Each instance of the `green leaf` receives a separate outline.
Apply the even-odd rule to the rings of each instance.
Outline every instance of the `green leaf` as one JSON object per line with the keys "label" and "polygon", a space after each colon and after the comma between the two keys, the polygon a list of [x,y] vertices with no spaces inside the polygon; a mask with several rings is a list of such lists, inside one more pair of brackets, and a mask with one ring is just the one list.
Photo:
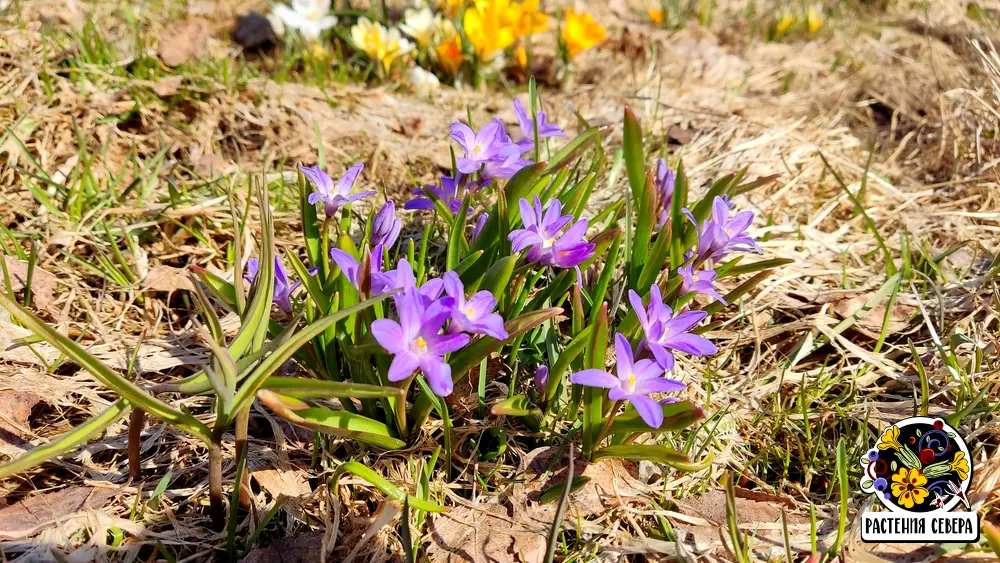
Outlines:
{"label": "green leaf", "polygon": [[[308,197],[311,191],[309,183],[300,170],[297,170],[297,182],[298,186],[303,234],[306,244],[306,254],[310,264],[320,267],[323,263],[321,234],[316,205],[308,203]],[[320,272],[325,275],[329,272]]]}
{"label": "green leaf", "polygon": [[478,250],[469,254],[451,269],[457,274],[460,275],[464,273],[477,263],[477,262],[482,256],[484,252],[483,250]]}
{"label": "green leaf", "polygon": [[327,313],[330,309],[330,300],[323,288],[320,280],[323,279],[318,273],[316,276],[310,275],[307,266],[293,253],[287,253],[286,255],[293,269],[300,280],[307,293],[313,300],[322,313]]}
{"label": "green leaf", "polygon": [[[583,393],[582,442],[582,452],[585,458],[590,459],[600,431],[600,426],[605,390],[586,386]],[[609,330],[609,323],[607,315],[607,303],[602,303],[587,347],[584,352],[584,367],[591,369],[606,370],[605,364]]]}
{"label": "green leaf", "polygon": [[258,399],[278,416],[296,425],[316,431],[335,435],[344,438],[352,439],[385,449],[401,449],[406,446],[405,442],[391,436],[389,429],[384,423],[351,412],[312,406],[298,399],[262,388],[257,394]]}
{"label": "green leaf", "polygon": [[[590,341],[594,326],[596,315],[591,324],[586,327],[578,334],[571,341],[562,352],[555,364],[550,371],[546,385],[545,396],[545,402],[548,403],[553,399],[564,374],[567,372],[572,361],[581,354]],[[600,312],[599,306],[596,310]]]}
{"label": "green leaf", "polygon": [[591,127],[581,133],[554,155],[550,156],[548,164],[539,163],[545,165],[542,174],[546,175],[554,173],[563,168],[576,158],[578,154],[595,142],[599,138],[601,131],[599,127]]}
{"label": "green leaf", "polygon": [[[736,302],[760,283],[769,277],[774,272],[771,270],[766,270],[757,274],[744,282],[726,294],[724,297],[727,303],[731,305]],[[715,301],[704,308],[703,310],[712,315],[722,310],[727,306],[721,303],[723,302]]]}
{"label": "green leaf", "polygon": [[718,279],[722,279],[728,277],[758,272],[763,270],[774,269],[794,262],[794,259],[782,259],[771,259],[763,260],[747,264],[740,264],[727,269],[719,274]]}
{"label": "green leaf", "polygon": [[[631,289],[637,289],[639,285],[639,279],[649,257],[652,235],[652,228],[654,220],[655,197],[652,173],[651,171],[643,185],[639,190],[640,200],[636,201],[637,220],[632,240],[632,251],[629,280]],[[660,270],[653,265],[657,272]]]}
{"label": "green leaf", "polygon": [[251,296],[246,310],[241,318],[241,328],[229,347],[231,354],[238,358],[261,347],[266,337],[273,298],[275,270],[274,265],[273,220],[266,190],[263,186],[258,186],[257,194],[261,218],[262,239],[260,243],[260,255],[258,261],[258,271],[251,288]]}
{"label": "green leaf", "polygon": [[491,414],[498,416],[510,416],[521,417],[541,414],[540,410],[531,406],[529,399],[522,395],[516,395],[507,399],[495,404],[491,408]]}
{"label": "green leaf", "polygon": [[394,500],[401,502],[405,500],[409,507],[419,510],[438,513],[445,512],[445,508],[434,503],[407,494],[370,468],[358,462],[352,461],[341,464],[333,473],[331,477],[331,488],[336,489],[340,477],[346,473],[351,473],[374,486]]}
{"label": "green leaf", "polygon": [[207,427],[191,415],[180,411],[147,393],[108,367],[72,340],[60,334],[53,328],[22,307],[5,294],[0,292],[0,305],[7,309],[21,324],[58,349],[70,359],[85,369],[104,385],[147,413],[167,423],[182,429],[207,442],[211,440],[211,433]]}
{"label": "green leaf", "polygon": [[642,194],[647,178],[643,148],[642,133],[641,126],[638,119],[630,108],[626,106],[624,113],[623,147],[625,164],[633,201],[637,205],[645,199]]}
{"label": "green leaf", "polygon": [[[558,501],[563,494],[565,489],[565,482],[550,486],[541,493],[539,499],[539,504],[547,504]],[[574,492],[585,486],[592,478],[581,475],[574,478],[570,486],[570,493]]]}
{"label": "green leaf", "polygon": [[472,249],[486,249],[495,244],[502,243],[501,236],[506,237],[506,228],[519,218],[519,200],[528,196],[532,188],[541,176],[544,163],[538,163],[522,168],[509,180],[498,194],[497,204],[490,214]]}
{"label": "green leaf", "polygon": [[701,407],[697,407],[686,401],[679,402],[662,405],[664,420],[660,427],[654,429],[645,423],[634,408],[630,406],[627,411],[616,417],[613,421],[610,428],[611,434],[638,432],[659,433],[684,429],[690,426],[705,416],[705,412]]}
{"label": "green leaf", "polygon": [[508,286],[516,264],[520,254],[515,254],[502,258],[494,263],[486,273],[480,286],[480,289],[490,291],[499,302],[504,296],[510,289]]}
{"label": "green leaf", "polygon": [[325,398],[330,397],[359,399],[364,398],[403,397],[402,388],[346,382],[341,382],[294,377],[272,376],[264,384],[263,389],[275,391],[285,396],[296,398]]}
{"label": "green leaf", "polygon": [[451,226],[446,254],[446,271],[454,270],[462,258],[463,251],[468,248],[468,244],[465,238],[465,233],[466,221],[472,194],[467,194]]}
{"label": "green leaf", "polygon": [[285,362],[292,357],[297,350],[330,327],[356,313],[366,309],[384,300],[397,291],[393,291],[369,299],[316,321],[305,327],[294,335],[270,355],[263,359],[247,377],[244,383],[237,392],[234,401],[234,413],[248,406],[257,392],[271,375]]}
{"label": "green leaf", "polygon": [[606,458],[617,458],[635,462],[644,460],[667,465],[683,471],[699,471],[709,466],[714,458],[714,454],[710,452],[701,462],[692,462],[686,454],[663,445],[610,445],[595,451],[593,462]]}
{"label": "green leaf", "polygon": [[0,479],[4,479],[32,468],[65,453],[75,450],[84,444],[94,436],[101,433],[130,412],[130,406],[126,401],[119,399],[106,410],[57,438],[37,447],[32,449],[19,457],[0,466]]}

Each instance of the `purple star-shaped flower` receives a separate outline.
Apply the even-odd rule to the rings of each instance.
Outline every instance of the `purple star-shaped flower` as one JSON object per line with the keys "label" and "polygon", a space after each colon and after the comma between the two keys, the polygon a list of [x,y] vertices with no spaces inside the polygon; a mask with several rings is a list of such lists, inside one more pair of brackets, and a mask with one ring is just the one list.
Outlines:
{"label": "purple star-shaped flower", "polygon": [[521,158],[521,149],[516,144],[511,144],[494,159],[487,161],[483,169],[483,177],[486,179],[509,179],[524,167],[533,164],[532,160]]}
{"label": "purple star-shaped flower", "polygon": [[570,268],[578,265],[592,256],[595,245],[588,242],[583,238],[588,227],[587,219],[578,221],[563,232],[563,229],[573,221],[573,215],[561,215],[561,202],[554,198],[545,210],[536,194],[534,198],[534,206],[525,199],[520,200],[519,205],[524,228],[512,231],[508,237],[512,244],[512,251],[517,252],[530,247],[526,255],[527,261],[538,263],[544,266],[553,266],[561,268]]}
{"label": "purple star-shaped flower", "polygon": [[652,360],[642,360],[635,362],[632,350],[626,338],[620,333],[615,334],[615,347],[617,363],[616,369],[617,377],[601,369],[588,369],[573,374],[570,379],[572,383],[593,387],[609,389],[608,397],[613,400],[628,400],[636,409],[643,420],[652,428],[658,428],[663,422],[663,413],[660,403],[648,396],[653,393],[663,393],[680,391],[685,388],[685,384],[679,381],[661,377],[664,369]]}
{"label": "purple star-shaped flower", "polygon": [[312,205],[322,201],[325,207],[325,212],[328,217],[335,215],[340,208],[353,202],[376,194],[376,191],[367,191],[354,194],[351,193],[358,176],[363,168],[363,163],[359,163],[347,169],[340,181],[335,186],[331,177],[321,170],[319,166],[307,167],[300,167],[301,171],[317,190],[310,194],[307,201]]}
{"label": "purple star-shaped flower", "polygon": [[465,155],[457,159],[456,163],[459,171],[465,174],[470,174],[477,171],[489,161],[496,159],[506,160],[509,155],[504,152],[513,144],[505,132],[502,122],[497,118],[482,127],[478,133],[474,132],[468,125],[458,122],[451,124],[451,138],[461,145]]}
{"label": "purple star-shaped flower", "polygon": [[[290,284],[287,272],[279,256],[275,256],[274,273],[274,282],[273,301],[280,309],[286,313],[292,312],[291,294],[301,285],[301,280]],[[259,261],[255,258],[250,258],[247,263],[247,273],[243,277],[246,281],[252,284],[257,276],[259,267]]]}
{"label": "purple star-shaped flower", "polygon": [[[345,276],[355,288],[360,290],[360,264],[352,255],[338,248],[331,248],[330,253],[331,259],[335,262]],[[371,278],[371,288],[372,294],[376,296],[385,292],[382,287],[383,284],[377,282],[379,276],[383,276],[382,270],[383,264],[382,260],[383,254],[383,249],[382,245],[376,245],[372,250],[370,257],[370,267],[369,274]]]}
{"label": "purple star-shaped flower", "polygon": [[[522,139],[516,142],[522,153],[530,151],[534,148],[534,121],[520,100],[515,98],[513,102],[515,112],[522,134]],[[539,139],[554,137],[561,137],[566,136],[564,132],[558,125],[547,122],[547,116],[545,111],[540,111],[536,114],[538,126],[538,133]]]}
{"label": "purple star-shaped flower", "polygon": [[682,279],[679,291],[679,295],[684,295],[692,292],[709,296],[725,305],[728,305],[727,301],[717,292],[713,283],[717,276],[717,272],[713,269],[695,272],[693,264],[687,266],[678,268],[678,273]]}
{"label": "purple star-shaped flower", "polygon": [[445,292],[455,303],[449,328],[449,332],[464,332],[472,334],[482,334],[490,336],[498,340],[505,340],[509,337],[504,327],[504,319],[498,314],[493,312],[497,304],[495,297],[488,290],[479,291],[470,298],[466,299],[464,287],[460,278],[455,272],[451,271],[445,273],[443,277]]}
{"label": "purple star-shaped flower", "polygon": [[423,210],[432,211],[436,209],[428,193],[432,193],[444,202],[453,215],[459,212],[466,193],[473,193],[489,182],[466,182],[466,176],[459,173],[454,177],[443,176],[440,181],[440,186],[430,184],[414,189],[412,193],[416,198],[405,203],[403,209],[412,210]]}
{"label": "purple star-shaped flower", "polygon": [[400,259],[397,264],[397,268],[383,273],[373,274],[372,286],[374,295],[388,292],[397,289],[402,289],[401,293],[395,296],[396,301],[402,299],[402,294],[415,290],[417,296],[420,300],[423,307],[427,307],[441,296],[444,289],[443,279],[435,278],[427,280],[420,287],[416,287],[416,279],[411,266],[406,259]]}
{"label": "purple star-shaped flower", "polygon": [[394,202],[389,199],[380,209],[376,214],[372,222],[370,242],[371,246],[382,246],[386,248],[391,248],[396,241],[401,231],[401,221],[395,214]]}
{"label": "purple star-shaped flower", "polygon": [[658,226],[662,228],[670,216],[673,197],[676,181],[676,172],[667,166],[665,159],[660,158],[658,163],[654,180],[658,196],[658,201],[657,205],[660,211],[658,221]]}
{"label": "purple star-shaped flower", "polygon": [[658,364],[665,370],[673,370],[675,361],[672,351],[680,351],[696,356],[712,355],[718,351],[717,347],[704,337],[690,333],[691,329],[701,322],[708,314],[703,311],[685,311],[674,316],[672,309],[662,302],[659,288],[654,284],[650,289],[650,303],[647,309],[643,307],[642,298],[633,290],[629,290],[629,301],[636,313],[645,335],[644,342],[652,352]]}
{"label": "purple star-shaped flower", "polygon": [[388,371],[388,380],[395,382],[404,380],[420,369],[433,392],[440,396],[448,396],[453,390],[451,368],[442,356],[461,348],[469,342],[469,336],[465,334],[442,334],[441,329],[451,314],[453,303],[449,297],[423,307],[421,299],[413,289],[403,293],[397,301],[399,320],[379,319],[372,323],[371,332],[382,347],[394,356]]}
{"label": "purple star-shaped flower", "polygon": [[[743,211],[730,218],[730,208],[725,199],[717,195],[713,201],[711,217],[702,224],[699,230],[697,249],[697,255],[699,262],[710,259],[719,260],[732,251],[753,252],[762,253],[760,246],[745,232],[754,219],[754,213],[750,211]],[[698,225],[690,211],[684,211],[694,225]]]}

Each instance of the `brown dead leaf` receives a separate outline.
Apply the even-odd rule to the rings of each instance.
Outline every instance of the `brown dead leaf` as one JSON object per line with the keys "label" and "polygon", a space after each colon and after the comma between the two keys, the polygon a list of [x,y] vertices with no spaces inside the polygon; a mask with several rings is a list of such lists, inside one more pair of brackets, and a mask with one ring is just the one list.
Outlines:
{"label": "brown dead leaf", "polygon": [[26,443],[24,439],[31,435],[29,424],[30,414],[35,405],[42,401],[42,397],[34,393],[20,390],[4,389],[0,391],[0,446],[20,446]]}
{"label": "brown dead leaf", "polygon": [[242,561],[246,563],[313,563],[320,560],[320,554],[323,542],[323,534],[319,532],[311,532],[299,536],[279,538],[266,547],[253,549]]}
{"label": "brown dead leaf", "polygon": [[[753,532],[760,549],[767,547],[783,549],[782,531],[780,526],[781,510],[788,499],[767,494],[744,490],[735,497],[737,522],[741,529]],[[699,495],[677,500],[680,510],[684,515],[704,520],[709,525],[697,525],[690,522],[677,522],[676,527],[692,536],[695,548],[699,551],[706,549],[720,541],[719,530],[726,525],[726,496],[724,490],[712,490]],[[789,526],[808,526],[808,519],[800,515],[786,511],[786,516]],[[793,544],[797,538],[808,544],[808,530],[805,536],[793,533]],[[765,500],[756,500],[744,497],[749,496]]]}
{"label": "brown dead leaf", "polygon": [[169,24],[161,35],[158,47],[158,55],[167,66],[176,67],[192,59],[199,58],[205,54],[208,40],[211,34],[211,30],[205,21],[197,18],[188,18],[176,21]]}
{"label": "brown dead leaf", "polygon": [[143,289],[146,291],[160,291],[170,293],[179,290],[194,291],[194,287],[187,271],[183,269],[162,265],[156,265],[151,268],[143,281]]}
{"label": "brown dead leaf", "polygon": [[[915,311],[914,307],[896,302],[890,314],[887,330],[890,335],[904,331],[909,325],[909,320]],[[876,332],[880,332],[886,313],[886,304],[884,303],[871,309],[860,318],[855,325]],[[842,318],[847,318],[863,307],[871,295],[858,295],[850,298],[838,300],[833,306],[833,311]]]}
{"label": "brown dead leaf", "polygon": [[301,499],[310,495],[312,491],[308,481],[308,477],[305,471],[293,468],[282,470],[270,468],[251,472],[251,477],[256,480],[262,489],[275,499],[282,497],[293,499]]}
{"label": "brown dead leaf", "polygon": [[[59,310],[55,305],[55,293],[57,282],[56,276],[49,272],[40,268],[36,265],[32,273],[31,281],[32,303],[34,307],[54,315],[59,315]],[[8,256],[5,260],[13,291],[18,292],[24,289],[28,276],[28,263]],[[2,284],[2,273],[0,273],[0,284]]]}
{"label": "brown dead leaf", "polygon": [[508,563],[539,563],[544,561],[546,542],[546,528],[540,527],[530,528],[512,520],[512,514],[509,508],[501,504],[497,498],[476,507],[459,507],[432,518],[430,528],[431,542],[427,550],[428,560],[432,562],[453,562],[458,561]]}
{"label": "brown dead leaf", "polygon": [[26,538],[34,535],[44,528],[69,520],[80,513],[103,508],[106,502],[118,493],[118,488],[80,486],[32,496],[24,499],[15,504],[0,510],[0,539],[13,540]]}

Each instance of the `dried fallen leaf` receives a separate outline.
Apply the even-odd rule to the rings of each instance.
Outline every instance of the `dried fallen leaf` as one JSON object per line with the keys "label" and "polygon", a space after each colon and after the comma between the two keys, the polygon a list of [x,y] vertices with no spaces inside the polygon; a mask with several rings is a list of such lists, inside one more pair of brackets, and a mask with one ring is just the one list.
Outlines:
{"label": "dried fallen leaf", "polygon": [[[31,280],[32,306],[57,316],[60,310],[55,306],[55,293],[57,282],[56,276],[36,265],[32,273]],[[24,289],[28,276],[28,263],[12,257],[5,257],[6,265],[13,291],[18,292]],[[2,272],[0,272],[0,286],[3,286]]]}
{"label": "dried fallen leaf", "polygon": [[[909,325],[909,320],[915,311],[914,307],[896,302],[889,316],[889,321],[887,329],[890,335],[904,331]],[[886,304],[882,303],[868,311],[857,321],[856,326],[880,333],[886,313]],[[871,295],[858,295],[837,301],[833,306],[833,311],[842,318],[847,318],[863,307]]]}
{"label": "dried fallen leaf", "polygon": [[10,389],[1,389],[0,394],[0,447],[7,446],[20,446],[25,444],[25,438],[30,437],[29,419],[32,410],[38,403],[42,401],[42,397],[32,392]]}
{"label": "dried fallen leaf", "polygon": [[176,67],[192,59],[198,58],[205,54],[208,40],[211,34],[210,28],[203,20],[195,18],[189,18],[175,21],[168,25],[161,35],[158,47],[158,55],[167,66]]}
{"label": "dried fallen leaf", "polygon": [[22,539],[35,535],[44,528],[65,522],[89,510],[98,510],[104,507],[105,503],[119,492],[117,488],[100,488],[83,486],[64,489],[54,492],[31,496],[13,505],[0,510],[0,539],[11,540]]}
{"label": "dried fallen leaf", "polygon": [[529,527],[514,521],[509,508],[501,504],[498,498],[474,507],[459,507],[432,518],[430,528],[431,542],[427,549],[428,562],[447,562],[464,561],[506,563],[539,563],[544,561],[546,542],[546,527]]}
{"label": "dried fallen leaf", "polygon": [[190,278],[186,270],[163,265],[156,265],[151,268],[146,276],[143,280],[142,284],[144,291],[160,291],[170,293],[179,290],[194,291],[194,287]]}

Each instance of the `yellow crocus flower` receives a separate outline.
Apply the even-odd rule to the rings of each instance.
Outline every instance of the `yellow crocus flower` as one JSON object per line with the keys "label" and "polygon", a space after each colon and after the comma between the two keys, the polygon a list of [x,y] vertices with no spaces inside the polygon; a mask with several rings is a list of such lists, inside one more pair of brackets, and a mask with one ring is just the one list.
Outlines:
{"label": "yellow crocus flower", "polygon": [[578,13],[569,8],[566,13],[564,25],[562,31],[562,38],[570,58],[574,57],[583,51],[591,48],[603,42],[606,38],[606,30],[588,13]]}
{"label": "yellow crocus flower", "polygon": [[460,35],[454,34],[442,40],[436,47],[436,52],[438,60],[442,67],[450,73],[455,74],[463,62],[464,56]]}
{"label": "yellow crocus flower", "polygon": [[807,29],[810,34],[816,33],[822,28],[824,21],[822,14],[815,7],[811,7],[807,12],[806,17],[806,23]]}
{"label": "yellow crocus flower", "polygon": [[780,40],[788,34],[797,22],[797,19],[795,15],[791,13],[783,13],[775,24],[774,31],[775,38]]}
{"label": "yellow crocus flower", "polygon": [[464,16],[463,23],[466,35],[475,49],[477,55],[481,61],[488,61],[495,57],[498,53],[511,46],[515,40],[515,35],[513,27],[510,21],[509,4],[506,0],[477,1],[474,7],[467,9]]}
{"label": "yellow crocus flower", "polygon": [[662,9],[655,8],[651,8],[646,11],[652,22],[658,25],[662,24],[664,17]]}

